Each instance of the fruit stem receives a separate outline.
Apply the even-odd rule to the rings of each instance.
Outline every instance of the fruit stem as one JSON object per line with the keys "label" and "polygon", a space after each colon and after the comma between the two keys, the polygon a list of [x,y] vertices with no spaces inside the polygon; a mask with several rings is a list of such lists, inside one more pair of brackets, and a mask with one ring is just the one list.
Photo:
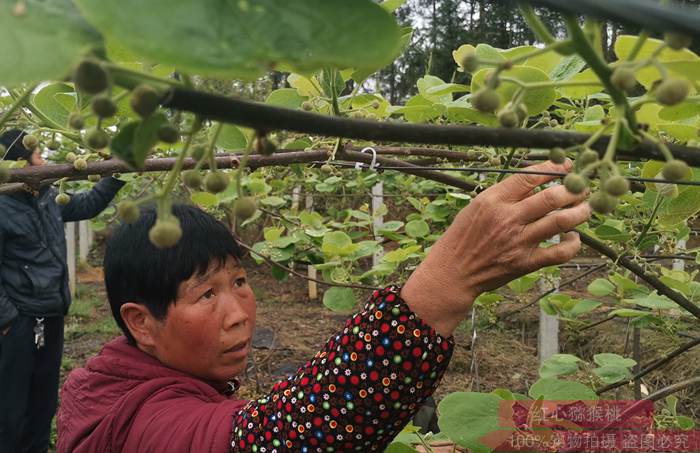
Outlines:
{"label": "fruit stem", "polygon": [[207,152],[207,156],[209,160],[210,164],[210,170],[215,172],[216,168],[216,161],[214,157],[214,150],[220,134],[223,128],[224,123],[219,122],[214,131],[214,133],[208,146]]}
{"label": "fruit stem", "polygon": [[[516,151],[516,147],[512,147],[510,151],[502,168],[505,169],[503,170],[509,169]],[[506,173],[501,173],[497,178],[497,182],[501,182],[499,181],[503,180],[506,175]]]}
{"label": "fruit stem", "polygon": [[608,144],[603,160],[609,164],[612,164],[613,162],[622,131],[622,125],[624,119],[620,118],[615,121],[613,133],[611,138]]}
{"label": "fruit stem", "polygon": [[599,86],[604,85],[600,82],[594,81],[558,81],[536,82],[523,82],[515,78],[507,77],[499,77],[503,81],[513,83],[525,89],[537,89],[555,87],[555,88],[568,87],[591,86]]}
{"label": "fruit stem", "polygon": [[236,192],[239,198],[243,197],[242,196],[242,189],[241,187],[243,174],[248,163],[252,149],[254,141],[252,138],[247,144],[244,153],[243,157],[239,164],[236,176]]}
{"label": "fruit stem", "polygon": [[189,148],[192,143],[195,134],[192,130],[188,135],[184,146],[177,159],[175,164],[168,177],[162,189],[159,193],[159,198],[164,198],[173,188],[182,168],[186,156],[187,156]]}
{"label": "fruit stem", "polygon": [[654,207],[651,215],[641,233],[638,239],[635,241],[634,246],[636,249],[640,245],[647,235],[653,223],[656,218],[658,211],[664,200],[664,198],[659,192],[657,194]]}
{"label": "fruit stem", "polygon": [[21,108],[26,102],[33,91],[37,86],[37,84],[33,84],[26,89],[13,103],[3,114],[0,118],[0,129],[7,122],[17,109]]}
{"label": "fruit stem", "polygon": [[672,153],[666,144],[661,140],[642,130],[639,130],[640,134],[646,139],[656,144],[663,156],[668,162],[674,159],[674,157]]}
{"label": "fruit stem", "polygon": [[617,107],[624,112],[631,130],[635,131],[639,129],[637,123],[635,115],[630,107],[625,93],[615,87],[611,81],[612,70],[602,58],[595,51],[580,26],[576,17],[569,15],[565,15],[565,21],[575,48],[597,76],[602,82]]}
{"label": "fruit stem", "polygon": [[531,5],[520,5],[519,9],[528,26],[541,41],[548,45],[554,42],[555,40],[553,36],[549,30],[540,19]]}
{"label": "fruit stem", "polygon": [[[150,74],[143,72],[130,69],[111,63],[104,62],[103,66],[111,72],[133,76],[142,80],[147,80],[158,83],[173,86],[184,86],[181,82],[171,79],[166,79]],[[131,89],[135,86],[125,86],[126,84],[122,83],[121,86],[128,89]]]}

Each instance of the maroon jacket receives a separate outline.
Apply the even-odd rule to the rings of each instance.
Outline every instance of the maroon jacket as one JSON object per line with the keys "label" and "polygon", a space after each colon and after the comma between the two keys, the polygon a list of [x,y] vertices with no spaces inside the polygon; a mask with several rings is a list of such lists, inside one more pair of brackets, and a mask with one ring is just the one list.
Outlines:
{"label": "maroon jacket", "polygon": [[125,337],[119,337],[105,345],[100,354],[88,361],[86,367],[73,371],[64,385],[61,396],[61,405],[57,420],[59,439],[57,449],[59,453],[165,451],[178,451],[225,452],[229,450],[233,417],[248,401],[231,400],[203,381],[166,367],[151,356],[128,344]]}
{"label": "maroon jacket", "polygon": [[101,354],[88,362],[86,368],[73,371],[64,386],[58,418],[58,452],[189,452],[236,452],[265,451],[272,453],[291,451],[325,452],[330,451],[382,451],[408,422],[428,396],[433,393],[448,365],[454,346],[454,340],[441,337],[428,325],[421,321],[399,297],[399,288],[392,286],[373,293],[361,312],[348,319],[344,328],[331,338],[319,352],[293,375],[275,385],[267,395],[250,402],[229,400],[206,383],[166,367],[120,338],[106,345]]}

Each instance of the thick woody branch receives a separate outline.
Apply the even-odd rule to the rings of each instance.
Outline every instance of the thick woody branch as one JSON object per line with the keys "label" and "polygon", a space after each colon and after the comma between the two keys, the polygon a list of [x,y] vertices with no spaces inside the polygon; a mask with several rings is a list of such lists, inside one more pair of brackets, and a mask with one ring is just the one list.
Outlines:
{"label": "thick woody branch", "polygon": [[631,271],[640,278],[661,294],[669,298],[697,318],[700,319],[700,306],[694,304],[678,292],[670,288],[662,282],[654,275],[648,272],[626,255],[620,255],[614,250],[605,244],[579,231],[579,234],[582,242],[596,251],[606,256],[619,265]]}
{"label": "thick woody branch", "polygon": [[[166,107],[191,112],[213,120],[240,125],[262,131],[285,130],[315,135],[382,142],[394,142],[419,144],[539,148],[569,147],[582,144],[589,138],[588,134],[548,130],[512,129],[493,128],[477,126],[448,126],[404,123],[387,121],[382,122],[342,118],[277,107],[264,104],[176,87],[170,90],[162,103]],[[619,152],[618,157],[633,160],[653,159],[664,160],[656,144],[645,140],[632,150]],[[685,160],[689,165],[700,166],[700,149],[670,144],[669,147],[676,157]],[[602,156],[610,137],[602,137],[593,146]]]}

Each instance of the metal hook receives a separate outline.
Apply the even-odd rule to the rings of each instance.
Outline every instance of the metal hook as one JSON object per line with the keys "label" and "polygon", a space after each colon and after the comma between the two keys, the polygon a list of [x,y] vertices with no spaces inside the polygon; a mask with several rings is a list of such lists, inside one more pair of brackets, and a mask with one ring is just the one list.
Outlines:
{"label": "metal hook", "polygon": [[[378,165],[376,161],[377,159],[377,153],[375,149],[371,147],[366,147],[359,152],[363,153],[367,153],[365,152],[370,151],[372,152],[372,159],[371,163],[367,168],[371,170],[376,170],[379,165]],[[355,169],[362,169],[364,164],[360,162],[356,162],[355,165]]]}

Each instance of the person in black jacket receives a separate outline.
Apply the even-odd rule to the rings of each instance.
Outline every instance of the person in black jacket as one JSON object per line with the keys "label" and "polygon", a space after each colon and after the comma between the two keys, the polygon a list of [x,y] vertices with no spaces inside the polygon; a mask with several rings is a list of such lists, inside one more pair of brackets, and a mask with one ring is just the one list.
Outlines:
{"label": "person in black jacket", "polygon": [[[125,183],[110,176],[102,179],[88,192],[75,194],[66,205],[58,205],[55,200],[57,189],[52,186],[43,187],[37,193],[27,192],[0,194],[0,453],[29,452],[44,452],[48,450],[51,422],[57,408],[59,376],[63,346],[64,317],[68,312],[71,301],[68,279],[67,252],[63,223],[90,219],[103,211]],[[45,165],[39,149],[27,149],[23,144],[24,132],[10,129],[0,137],[0,141],[6,150],[4,160],[25,160],[32,166]]]}

